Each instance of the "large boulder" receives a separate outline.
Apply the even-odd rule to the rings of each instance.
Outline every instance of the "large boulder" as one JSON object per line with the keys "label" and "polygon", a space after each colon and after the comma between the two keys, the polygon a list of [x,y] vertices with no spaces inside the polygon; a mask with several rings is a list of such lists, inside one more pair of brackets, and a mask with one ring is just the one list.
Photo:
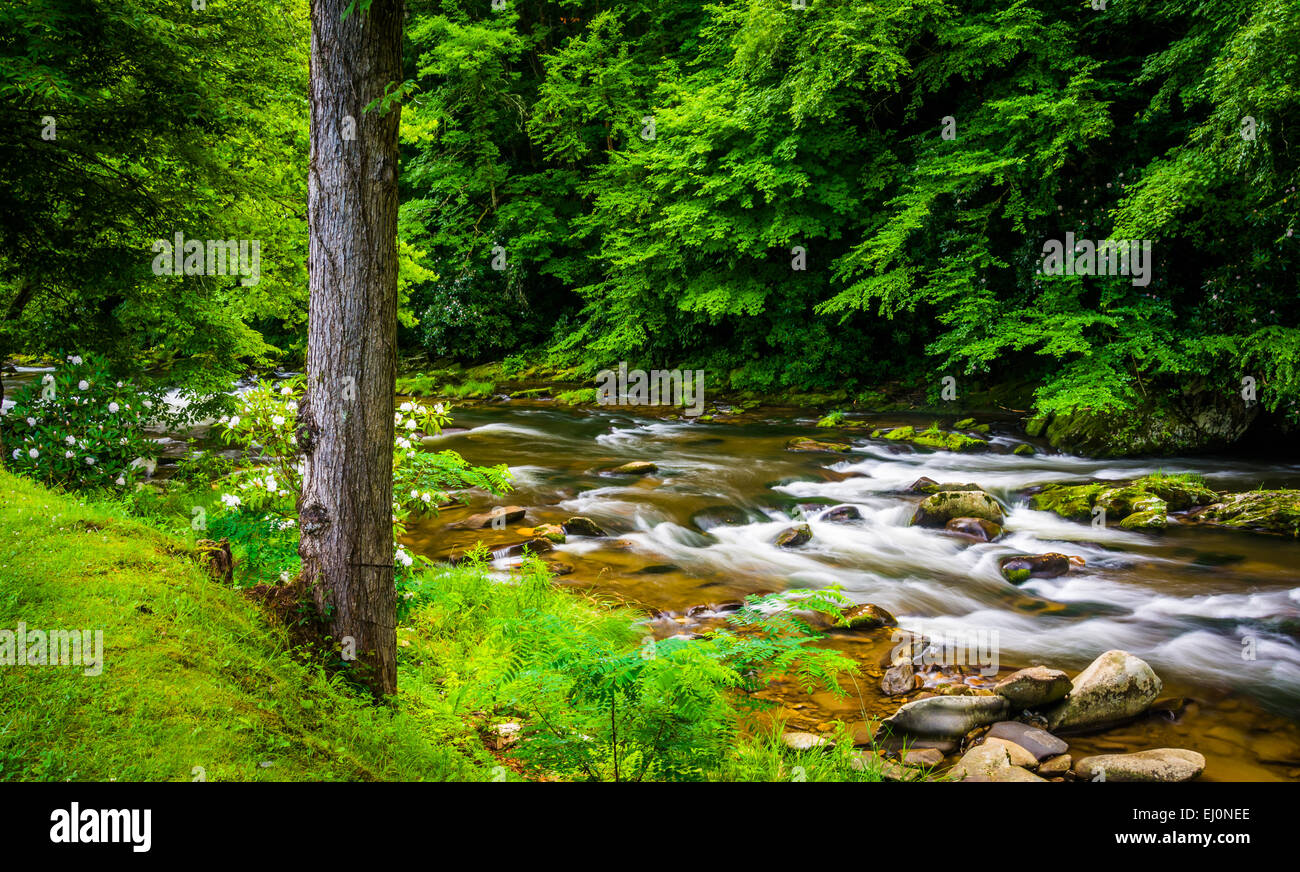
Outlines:
{"label": "large boulder", "polygon": [[1014,710],[1033,709],[1056,702],[1064,698],[1071,690],[1072,684],[1065,672],[1040,665],[1023,669],[1013,673],[1002,680],[993,688],[994,692],[1006,698]]}
{"label": "large boulder", "polygon": [[913,525],[928,527],[944,527],[953,518],[978,518],[1001,524],[1004,516],[1001,505],[990,495],[982,491],[940,491],[929,496],[920,503],[911,521]]}
{"label": "large boulder", "polygon": [[1046,781],[1021,767],[1013,765],[1011,761],[1006,747],[996,743],[991,744],[987,742],[976,746],[967,751],[948,773],[955,779],[965,781],[1022,782],[1042,782]]}
{"label": "large boulder", "polygon": [[578,516],[567,519],[562,526],[564,533],[571,535],[593,537],[603,537],[607,535],[606,531],[589,518]]}
{"label": "large boulder", "polygon": [[1163,683],[1146,662],[1123,650],[1112,650],[1102,654],[1074,679],[1073,688],[1065,700],[1047,712],[1048,729],[1053,730],[1083,730],[1097,728],[1131,719],[1145,712],[1163,688]]}
{"label": "large boulder", "polygon": [[1173,783],[1189,781],[1199,776],[1204,770],[1206,763],[1204,756],[1197,752],[1181,749],[1163,748],[1125,754],[1109,754],[1087,757],[1079,760],[1075,766],[1075,771],[1079,778],[1096,781]]}
{"label": "large boulder", "polygon": [[1070,453],[1103,458],[1149,455],[1171,455],[1220,449],[1233,444],[1244,434],[1258,413],[1259,404],[1246,405],[1235,391],[1195,383],[1179,385],[1155,385],[1148,388],[1147,398],[1130,409],[1107,412],[1081,408],[1033,419],[1025,427],[1030,436],[1045,435],[1053,447]]}
{"label": "large boulder", "polygon": [[1197,514],[1194,520],[1257,532],[1280,534],[1300,538],[1300,490],[1276,490],[1272,491],[1257,491],[1228,495]]}
{"label": "large boulder", "polygon": [[971,730],[998,721],[1007,713],[1008,705],[1004,697],[993,696],[935,696],[907,703],[882,723],[893,729],[920,736],[956,737],[964,735]]}

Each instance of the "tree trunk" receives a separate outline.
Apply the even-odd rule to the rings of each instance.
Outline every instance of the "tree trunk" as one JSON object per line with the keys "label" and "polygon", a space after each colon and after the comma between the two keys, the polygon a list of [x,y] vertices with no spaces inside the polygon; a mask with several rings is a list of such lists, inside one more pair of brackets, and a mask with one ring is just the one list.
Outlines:
{"label": "tree trunk", "polygon": [[328,625],[331,639],[377,698],[396,690],[396,609],[391,522],[393,422],[396,366],[398,110],[363,109],[401,79],[403,0],[373,0],[367,11],[342,15],[351,0],[312,0],[311,93],[311,158],[308,193],[310,297],[306,396],[299,414],[298,442],[306,457],[300,512],[302,570]]}

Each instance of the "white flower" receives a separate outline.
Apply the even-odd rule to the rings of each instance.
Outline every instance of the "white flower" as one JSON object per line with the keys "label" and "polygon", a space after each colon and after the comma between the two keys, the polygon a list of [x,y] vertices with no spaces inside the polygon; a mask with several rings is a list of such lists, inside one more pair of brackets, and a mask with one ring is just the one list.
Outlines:
{"label": "white flower", "polygon": [[76,441],[75,437],[71,435],[65,436],[65,443],[69,445],[75,445]]}
{"label": "white flower", "polygon": [[399,407],[401,412],[409,412],[413,411],[414,407],[412,403],[408,401],[404,403]]}
{"label": "white flower", "polygon": [[74,451],[69,450],[65,452],[65,458],[70,459],[76,456]]}
{"label": "white flower", "polygon": [[79,355],[73,355],[68,358],[69,362],[76,366],[82,364],[83,360]]}
{"label": "white flower", "polygon": [[115,402],[111,402],[108,406],[108,411],[112,414],[116,414],[120,409],[119,405]]}
{"label": "white flower", "polygon": [[419,498],[419,494],[418,490],[413,489],[410,493],[410,497],[414,500]]}
{"label": "white flower", "polygon": [[278,427],[283,426],[285,422],[285,417],[276,415],[278,416],[273,416],[272,421],[273,425]]}
{"label": "white flower", "polygon": [[398,437],[396,443],[399,447],[403,449],[407,449],[411,448],[411,442],[403,437]]}
{"label": "white flower", "polygon": [[123,476],[119,476],[116,480],[116,484],[120,486],[125,486],[126,482]]}
{"label": "white flower", "polygon": [[239,416],[237,415],[231,418],[229,422],[229,427],[233,429],[239,426],[240,420]]}
{"label": "white flower", "polygon": [[241,500],[237,495],[227,494],[223,494],[220,499],[223,504],[229,508],[235,508],[241,505]]}
{"label": "white flower", "polygon": [[117,388],[121,388],[123,386],[123,382],[119,381],[115,383]]}
{"label": "white flower", "polygon": [[414,431],[416,429],[417,425],[416,421],[412,419],[407,421],[405,425],[405,429]]}
{"label": "white flower", "polygon": [[12,453],[13,458],[16,460],[20,458],[22,453],[21,449],[15,449]]}
{"label": "white flower", "polygon": [[86,380],[82,379],[78,384],[78,389],[84,391],[90,387],[90,383]]}
{"label": "white flower", "polygon": [[143,400],[143,404],[146,409],[152,409],[153,405],[152,401],[148,400]]}
{"label": "white flower", "polygon": [[288,410],[296,412],[299,407],[297,401],[291,401],[286,404],[286,407]]}
{"label": "white flower", "polygon": [[280,392],[281,396],[285,396],[286,397],[291,395],[293,390],[288,386],[284,386]]}
{"label": "white flower", "polygon": [[431,501],[431,493],[426,492],[421,495],[420,499],[426,504]]}
{"label": "white flower", "polygon": [[25,420],[28,426],[32,427],[36,426],[37,420],[33,417],[29,417]]}
{"label": "white flower", "polygon": [[86,464],[89,466],[93,466],[95,463],[95,459],[88,455],[85,459]]}
{"label": "white flower", "polygon": [[440,415],[444,414],[444,405],[441,403],[437,403],[434,408],[435,413]]}
{"label": "white flower", "polygon": [[28,452],[29,458],[35,459],[39,457],[39,451],[35,448],[31,448]]}
{"label": "white flower", "polygon": [[406,551],[399,546],[396,551],[395,558],[397,562],[404,566],[409,567],[413,565],[413,557]]}
{"label": "white flower", "polygon": [[400,425],[402,420],[402,416],[400,412],[394,412],[394,418],[395,424]]}
{"label": "white flower", "polygon": [[51,384],[54,382],[54,378],[52,374],[47,373],[42,379],[42,384]]}
{"label": "white flower", "polygon": [[273,476],[268,475],[264,482],[267,490],[273,493],[277,491],[277,483]]}

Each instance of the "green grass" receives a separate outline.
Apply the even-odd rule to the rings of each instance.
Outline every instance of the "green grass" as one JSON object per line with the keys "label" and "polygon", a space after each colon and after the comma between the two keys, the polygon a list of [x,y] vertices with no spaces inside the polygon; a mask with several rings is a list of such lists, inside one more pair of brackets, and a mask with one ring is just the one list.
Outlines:
{"label": "green grass", "polygon": [[0,666],[0,780],[192,780],[201,766],[207,780],[490,780],[494,761],[470,732],[446,719],[433,719],[404,691],[396,707],[368,705],[347,687],[292,659],[284,632],[268,625],[257,607],[207,577],[188,556],[185,542],[127,518],[121,510],[54,493],[0,470],[0,629],[78,629],[103,630],[105,662],[100,676],[88,676],[73,666]]}

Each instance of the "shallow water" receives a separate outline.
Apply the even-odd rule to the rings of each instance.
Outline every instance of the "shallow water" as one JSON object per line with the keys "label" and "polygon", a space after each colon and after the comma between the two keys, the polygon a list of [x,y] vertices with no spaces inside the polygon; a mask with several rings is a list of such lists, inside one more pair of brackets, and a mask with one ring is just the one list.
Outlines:
{"label": "shallow water", "polygon": [[[437,446],[456,450],[473,463],[509,463],[517,490],[496,503],[528,507],[527,519],[504,530],[456,531],[446,526],[490,504],[482,500],[415,525],[407,542],[435,559],[482,541],[492,547],[519,541],[538,523],[559,523],[574,514],[592,518],[613,534],[607,539],[572,538],[549,555],[575,569],[562,580],[663,613],[652,626],[661,636],[693,629],[687,608],[797,587],[838,586],[855,601],[877,603],[897,616],[900,626],[927,634],[981,633],[997,640],[1002,672],[1038,662],[1075,673],[1106,649],[1123,648],[1147,660],[1166,683],[1162,696],[1192,699],[1177,723],[1162,715],[1097,735],[1071,739],[1072,754],[1169,746],[1193,748],[1208,756],[1207,779],[1300,779],[1300,542],[1204,527],[1174,527],[1159,534],[1100,528],[1029,509],[1023,491],[1050,482],[1132,478],[1156,471],[1201,473],[1218,490],[1300,485],[1300,465],[1213,458],[1101,461],[1044,452],[1034,456],[927,452],[843,430],[855,448],[849,456],[785,451],[790,436],[836,434],[796,420],[752,420],[735,425],[650,419],[609,412],[521,408],[514,404],[456,411],[456,425],[469,429],[441,436]],[[977,544],[907,524],[920,497],[901,493],[921,475],[942,482],[976,482],[1011,506],[1003,540]],[[898,705],[878,693],[876,661],[888,647],[889,633],[834,633],[830,643],[859,655],[876,676],[859,679],[848,702],[826,694],[785,712],[793,726],[813,727],[833,716],[853,720],[890,713]],[[1012,586],[998,572],[997,558],[1014,552],[1077,554],[1087,564],[1061,577]],[[803,502],[814,539],[797,549],[781,549],[771,542]],[[846,524],[819,521],[808,503],[856,505],[863,520]],[[633,460],[653,460],[659,473],[642,478],[605,475],[602,470]],[[1009,449],[1019,441],[994,427],[995,441]],[[931,422],[903,417],[876,419],[882,424]],[[1256,660],[1242,658],[1245,639],[1254,641]],[[708,512],[728,508],[731,524]]]}

